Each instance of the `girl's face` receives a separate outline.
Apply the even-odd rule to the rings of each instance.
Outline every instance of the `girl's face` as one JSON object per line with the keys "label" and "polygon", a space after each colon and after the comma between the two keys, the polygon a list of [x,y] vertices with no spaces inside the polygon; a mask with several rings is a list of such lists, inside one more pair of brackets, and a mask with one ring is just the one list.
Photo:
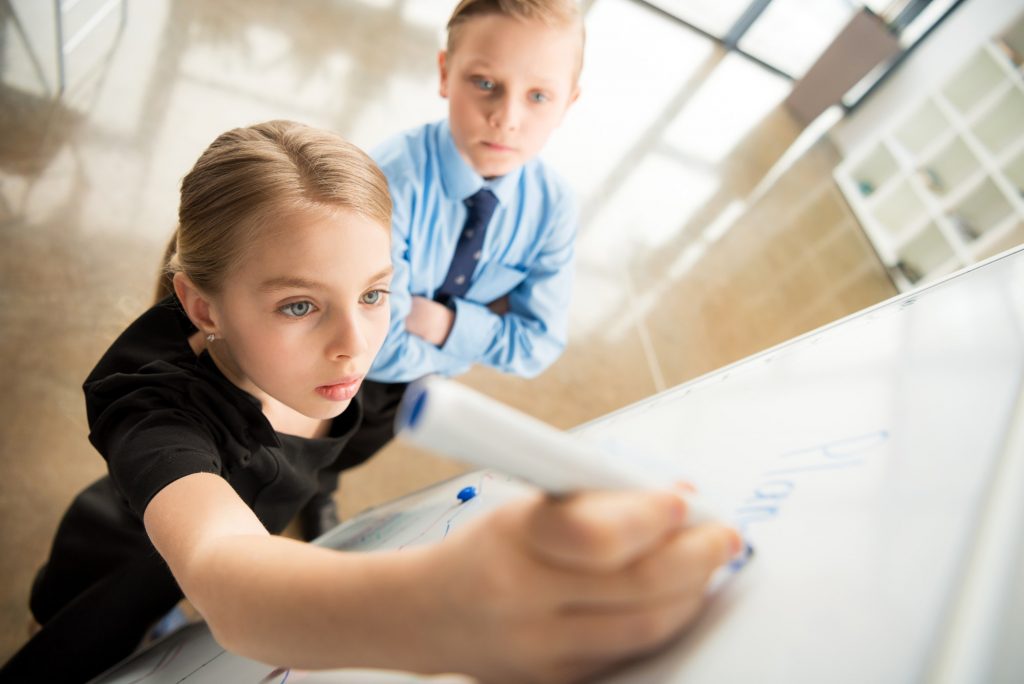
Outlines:
{"label": "girl's face", "polygon": [[216,320],[218,340],[211,345],[211,352],[221,368],[234,383],[263,401],[267,395],[302,414],[315,419],[331,419],[344,411],[359,388],[388,332],[390,316],[387,292],[392,275],[389,228],[350,210],[340,209],[328,214],[301,216],[275,230],[271,227],[258,239],[226,279],[223,290],[210,305]]}

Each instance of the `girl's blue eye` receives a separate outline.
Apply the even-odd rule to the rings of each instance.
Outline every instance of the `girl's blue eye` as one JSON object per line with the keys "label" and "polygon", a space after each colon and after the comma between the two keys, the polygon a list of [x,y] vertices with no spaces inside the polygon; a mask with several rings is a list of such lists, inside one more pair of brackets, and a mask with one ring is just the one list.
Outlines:
{"label": "girl's blue eye", "polygon": [[382,290],[371,290],[363,295],[361,299],[362,303],[369,305],[376,305],[382,302],[388,291]]}
{"label": "girl's blue eye", "polygon": [[539,92],[530,93],[529,98],[534,102],[538,103],[542,103],[548,101],[548,97],[545,93]]}
{"label": "girl's blue eye", "polygon": [[284,305],[279,310],[287,316],[295,318],[301,318],[309,314],[313,309],[312,303],[308,301],[299,301]]}

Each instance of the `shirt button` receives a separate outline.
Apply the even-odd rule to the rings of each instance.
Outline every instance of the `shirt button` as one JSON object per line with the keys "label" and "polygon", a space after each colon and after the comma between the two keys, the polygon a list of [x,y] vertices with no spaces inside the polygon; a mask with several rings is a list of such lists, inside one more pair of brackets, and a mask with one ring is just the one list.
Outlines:
{"label": "shirt button", "polygon": [[458,285],[463,285],[466,279],[464,275],[460,275],[455,278],[455,283]]}
{"label": "shirt button", "polygon": [[465,230],[464,235],[467,239],[471,239],[473,236],[475,232],[473,229],[469,229]]}
{"label": "shirt button", "polygon": [[479,260],[480,259],[482,255],[481,251],[476,251],[473,256],[474,261],[475,260]]}
{"label": "shirt button", "polygon": [[471,207],[474,205],[474,200],[471,198],[465,200],[465,202],[466,206]]}

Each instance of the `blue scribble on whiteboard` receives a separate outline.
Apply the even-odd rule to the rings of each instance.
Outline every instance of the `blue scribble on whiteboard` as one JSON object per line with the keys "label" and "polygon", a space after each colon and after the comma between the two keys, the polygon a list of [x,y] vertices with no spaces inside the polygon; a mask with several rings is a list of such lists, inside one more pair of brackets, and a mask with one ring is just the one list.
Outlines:
{"label": "blue scribble on whiteboard", "polygon": [[786,452],[772,460],[772,466],[761,473],[754,490],[735,509],[734,519],[741,533],[746,533],[751,525],[773,519],[780,513],[783,503],[793,495],[800,479],[811,474],[858,467],[864,464],[868,455],[888,441],[890,436],[889,431],[885,429]]}

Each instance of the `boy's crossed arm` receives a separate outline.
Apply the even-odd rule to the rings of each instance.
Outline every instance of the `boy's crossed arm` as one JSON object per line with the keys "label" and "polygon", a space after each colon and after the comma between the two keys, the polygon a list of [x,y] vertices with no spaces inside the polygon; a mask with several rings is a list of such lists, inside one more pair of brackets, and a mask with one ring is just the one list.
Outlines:
{"label": "boy's crossed arm", "polygon": [[534,377],[547,368],[563,351],[566,343],[569,307],[573,277],[575,221],[573,211],[566,211],[555,219],[557,223],[540,255],[534,260],[526,277],[510,291],[485,304],[462,298],[453,298],[454,310],[430,299],[410,292],[410,267],[407,257],[407,242],[399,220],[395,222],[393,253],[395,273],[391,289],[391,330],[375,364],[373,379],[388,382],[408,381],[433,373],[452,374],[461,373],[474,363],[483,363],[505,372],[527,377]]}
{"label": "boy's crossed arm", "polygon": [[[455,312],[448,307],[428,298],[420,296],[412,296],[411,310],[406,318],[405,329],[410,333],[418,336],[438,347],[442,347],[447,339],[455,320]],[[509,311],[509,295],[506,294],[487,304],[487,308],[493,313],[500,316]]]}
{"label": "boy's crossed arm", "polygon": [[455,311],[440,303],[422,296],[412,296],[410,310],[405,322],[405,328],[407,332],[420,337],[438,347],[443,347],[454,323]]}

